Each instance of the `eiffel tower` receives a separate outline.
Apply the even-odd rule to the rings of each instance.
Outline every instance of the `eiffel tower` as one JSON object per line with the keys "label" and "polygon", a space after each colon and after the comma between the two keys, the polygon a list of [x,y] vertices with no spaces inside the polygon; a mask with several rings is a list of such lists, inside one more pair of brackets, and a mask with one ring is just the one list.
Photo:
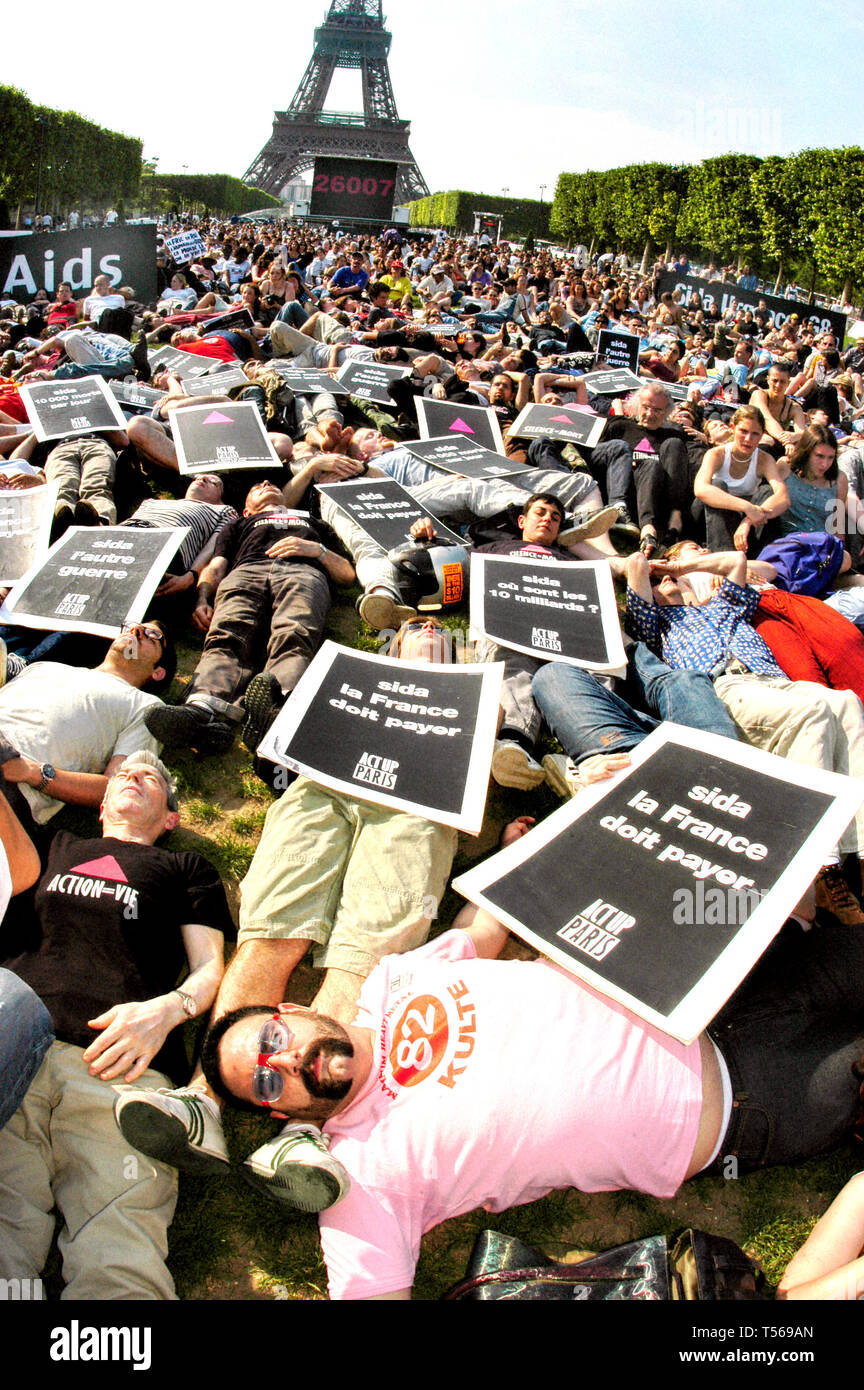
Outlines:
{"label": "eiffel tower", "polygon": [[[387,62],[391,39],[382,14],[382,0],[332,0],[324,24],[315,30],[314,51],[288,110],[275,113],[271,137],[243,177],[245,182],[277,197],[298,173],[312,166],[317,156],[346,156],[394,161],[398,164],[396,199],[399,203],[426,196],[430,192],[409,149],[410,122],[398,118]],[[360,70],[362,78],[363,114],[325,112],[323,108],[336,68]]]}

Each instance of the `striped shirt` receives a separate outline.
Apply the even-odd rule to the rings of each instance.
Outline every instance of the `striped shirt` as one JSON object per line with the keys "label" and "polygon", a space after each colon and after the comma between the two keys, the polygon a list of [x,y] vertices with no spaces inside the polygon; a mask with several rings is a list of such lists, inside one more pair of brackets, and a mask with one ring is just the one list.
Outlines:
{"label": "striped shirt", "polygon": [[166,499],[148,498],[143,501],[132,516],[123,525],[144,525],[158,527],[189,527],[189,533],[179,549],[179,560],[184,572],[191,570],[194,560],[211,537],[239,517],[234,508],[226,504],[214,504],[183,499]]}

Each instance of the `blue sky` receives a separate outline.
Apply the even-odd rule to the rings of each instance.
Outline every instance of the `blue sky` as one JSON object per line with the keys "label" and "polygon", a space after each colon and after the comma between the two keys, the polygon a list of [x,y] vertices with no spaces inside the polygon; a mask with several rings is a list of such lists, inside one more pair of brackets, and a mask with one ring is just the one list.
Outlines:
{"label": "blue sky", "polygon": [[[810,0],[726,1],[721,5],[644,4],[644,0],[499,0],[493,5],[467,5],[464,0],[385,0],[384,12],[393,36],[389,67],[400,116],[412,122],[411,148],[431,189],[461,187],[492,194],[508,189],[511,195],[552,198],[559,171],[609,167],[649,159],[687,163],[730,150],[761,154],[786,153],[809,146],[864,144],[864,106],[856,96],[864,41],[864,13],[848,0],[821,9]],[[6,60],[0,81],[20,87],[35,101],[76,110],[101,124],[143,138],[146,156],[158,156],[161,170],[243,173],[269,137],[274,109],[287,107],[312,53],[314,28],[325,16],[329,0],[291,0],[291,5],[254,9],[214,0],[207,6],[160,11],[156,23],[142,10],[97,0],[82,0],[75,12],[85,20],[67,63],[68,44],[48,41],[66,32],[70,10],[64,0],[42,0],[38,17],[47,42],[37,47],[23,7],[16,7],[7,24]],[[327,106],[355,110],[360,103],[356,77],[337,73]]]}

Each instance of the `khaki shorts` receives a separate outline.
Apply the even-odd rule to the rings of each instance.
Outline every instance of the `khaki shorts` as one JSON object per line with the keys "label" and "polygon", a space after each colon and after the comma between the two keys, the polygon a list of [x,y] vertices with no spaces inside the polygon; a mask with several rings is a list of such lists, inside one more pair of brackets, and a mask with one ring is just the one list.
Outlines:
{"label": "khaki shorts", "polygon": [[448,879],[457,842],[457,832],[412,814],[356,800],[299,777],[269,810],[261,839],[242,886],[238,944],[253,939],[307,939],[314,944],[314,966],[366,975],[384,955],[412,950],[426,941]]}

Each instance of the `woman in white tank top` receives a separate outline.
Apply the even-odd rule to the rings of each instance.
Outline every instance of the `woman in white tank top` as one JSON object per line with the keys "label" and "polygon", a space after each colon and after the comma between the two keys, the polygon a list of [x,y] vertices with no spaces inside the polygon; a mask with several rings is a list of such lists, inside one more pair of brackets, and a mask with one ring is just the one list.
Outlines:
{"label": "woman in white tank top", "polygon": [[733,435],[731,444],[710,449],[705,454],[694,483],[695,497],[705,505],[706,539],[709,550],[716,552],[734,548],[745,553],[767,522],[772,521],[789,508],[789,495],[773,458],[758,446],[765,429],[762,413],[755,406],[742,406],[733,415],[731,423]]}

